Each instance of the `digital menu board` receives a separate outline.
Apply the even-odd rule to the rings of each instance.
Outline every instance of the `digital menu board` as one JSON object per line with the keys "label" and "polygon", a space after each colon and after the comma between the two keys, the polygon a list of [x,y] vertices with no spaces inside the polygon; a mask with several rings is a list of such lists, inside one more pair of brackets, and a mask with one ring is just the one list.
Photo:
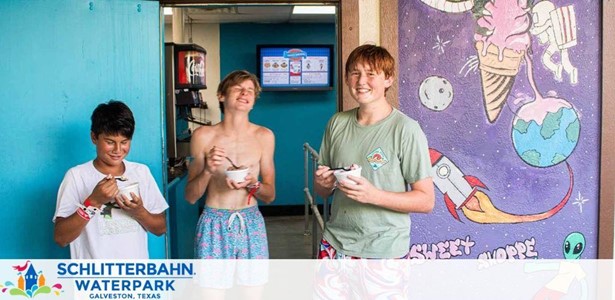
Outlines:
{"label": "digital menu board", "polygon": [[333,45],[257,45],[257,64],[258,68],[257,72],[263,91],[273,91],[277,90],[284,91],[329,90],[333,89]]}

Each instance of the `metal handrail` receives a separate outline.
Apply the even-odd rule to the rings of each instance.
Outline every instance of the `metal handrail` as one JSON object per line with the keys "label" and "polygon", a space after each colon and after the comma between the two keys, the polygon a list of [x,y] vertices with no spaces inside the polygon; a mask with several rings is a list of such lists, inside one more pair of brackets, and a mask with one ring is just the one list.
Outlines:
{"label": "metal handrail", "polygon": [[312,157],[316,158],[316,160],[319,159],[319,153],[308,144],[310,143],[305,143],[304,145],[304,149],[311,154]]}
{"label": "metal handrail", "polygon": [[[320,213],[317,204],[316,195],[313,184],[310,189],[309,182],[310,176],[312,176],[317,167],[317,163],[319,159],[319,155],[317,151],[312,148],[308,143],[304,143],[303,147],[304,149],[304,196],[305,200],[304,205],[304,218],[305,222],[304,229],[304,235],[312,235],[312,257],[316,258],[319,242],[317,233],[319,229],[322,232],[328,216],[328,198],[323,199],[324,218]],[[311,210],[314,216],[312,223],[312,231],[309,230],[309,217],[310,219],[309,211]]]}
{"label": "metal handrail", "polygon": [[309,202],[309,205],[312,210],[313,211],[317,221],[320,226],[320,229],[323,230],[324,228],[324,222],[318,210],[318,208],[316,204],[315,204],[308,188],[305,188],[304,191],[305,195],[307,198]]}

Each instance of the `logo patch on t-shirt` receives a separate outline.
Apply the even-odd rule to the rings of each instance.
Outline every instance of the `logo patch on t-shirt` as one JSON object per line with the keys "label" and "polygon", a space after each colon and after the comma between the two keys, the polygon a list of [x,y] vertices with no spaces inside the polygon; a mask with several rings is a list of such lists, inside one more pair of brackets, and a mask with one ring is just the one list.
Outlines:
{"label": "logo patch on t-shirt", "polygon": [[381,148],[380,147],[372,151],[369,155],[368,153],[367,159],[370,164],[371,167],[374,171],[379,169],[389,161]]}

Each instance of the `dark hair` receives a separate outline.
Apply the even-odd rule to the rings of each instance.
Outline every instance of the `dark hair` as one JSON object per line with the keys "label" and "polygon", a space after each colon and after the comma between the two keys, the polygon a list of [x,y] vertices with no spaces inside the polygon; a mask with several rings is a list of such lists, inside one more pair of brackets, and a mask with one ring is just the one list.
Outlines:
{"label": "dark hair", "polygon": [[[233,86],[238,85],[246,80],[251,80],[254,86],[255,100],[259,97],[261,91],[261,87],[258,79],[255,75],[245,70],[235,70],[227,75],[219,84],[217,90],[217,95],[225,95],[229,88]],[[222,102],[219,103],[221,112],[224,113],[224,107]]]}
{"label": "dark hair", "polygon": [[132,139],[135,127],[135,121],[132,113],[129,107],[121,101],[111,100],[107,103],[99,104],[93,112],[91,118],[91,130],[97,138],[100,133],[103,133],[113,135],[122,135],[129,139]]}
{"label": "dark hair", "polygon": [[345,69],[345,76],[347,77],[350,72],[357,64],[362,63],[367,64],[373,70],[377,72],[382,71],[387,79],[395,75],[395,60],[388,51],[386,48],[380,46],[365,44],[367,45],[362,45],[354,49],[350,54],[346,62]]}

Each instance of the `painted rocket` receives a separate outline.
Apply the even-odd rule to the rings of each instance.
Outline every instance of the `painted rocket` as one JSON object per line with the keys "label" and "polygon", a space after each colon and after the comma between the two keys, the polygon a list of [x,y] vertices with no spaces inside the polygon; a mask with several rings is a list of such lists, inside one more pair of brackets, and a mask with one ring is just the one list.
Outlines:
{"label": "painted rocket", "polygon": [[477,191],[477,186],[489,190],[481,180],[473,176],[464,174],[451,160],[435,149],[429,148],[429,152],[431,160],[434,185],[443,193],[445,204],[448,210],[454,218],[460,221],[457,211],[471,199]]}
{"label": "painted rocket", "polygon": [[564,197],[552,208],[547,211],[533,214],[513,214],[502,211],[494,205],[487,194],[483,191],[478,189],[478,187],[488,189],[478,178],[470,175],[466,175],[449,159],[437,150],[429,148],[432,167],[432,177],[435,185],[443,194],[446,207],[454,218],[461,222],[457,212],[460,209],[468,219],[474,222],[484,224],[494,223],[505,224],[532,222],[543,220],[549,218],[557,213],[564,207],[571,196],[574,184],[574,176],[573,171],[568,162],[565,162],[568,172],[570,180],[570,185]]}

